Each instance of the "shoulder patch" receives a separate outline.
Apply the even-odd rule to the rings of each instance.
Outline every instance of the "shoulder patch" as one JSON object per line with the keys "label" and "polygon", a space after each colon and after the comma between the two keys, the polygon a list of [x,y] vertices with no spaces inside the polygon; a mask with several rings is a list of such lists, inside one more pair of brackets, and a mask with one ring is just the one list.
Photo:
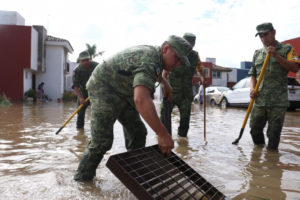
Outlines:
{"label": "shoulder patch", "polygon": [[287,56],[287,60],[298,63],[300,63],[300,58],[294,48],[292,47]]}

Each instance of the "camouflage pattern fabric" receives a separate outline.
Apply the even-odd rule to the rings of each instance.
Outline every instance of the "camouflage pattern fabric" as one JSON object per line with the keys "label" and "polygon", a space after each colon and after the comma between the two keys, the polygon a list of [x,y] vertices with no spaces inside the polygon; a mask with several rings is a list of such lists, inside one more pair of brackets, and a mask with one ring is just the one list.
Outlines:
{"label": "camouflage pattern fabric", "polygon": [[[272,106],[287,107],[289,106],[288,97],[288,80],[287,76],[288,72],[286,69],[281,66],[279,62],[277,62],[275,58],[271,56],[266,69],[265,73],[258,91],[259,95],[255,101],[255,106]],[[258,77],[262,68],[263,63],[267,53],[265,48],[263,48],[255,51],[253,59],[252,66],[249,72],[249,75]],[[288,54],[292,49],[292,46],[288,44],[285,44],[277,42],[277,44],[275,47],[278,54],[286,59]]]}
{"label": "camouflage pattern fabric", "polygon": [[[90,104],[90,101],[89,101],[78,111],[77,115],[77,119],[76,126],[78,128],[84,127],[85,121],[85,113],[87,108]],[[80,103],[78,99],[77,100],[77,105],[79,108],[80,104]]]}
{"label": "camouflage pattern fabric", "polygon": [[[169,109],[171,114],[175,104],[178,108],[180,113],[180,124],[178,128],[178,135],[182,137],[186,137],[189,129],[190,116],[191,110],[191,101],[183,96],[178,96],[178,95],[172,97],[172,103],[169,104]],[[166,123],[163,121],[164,111],[164,106],[162,102],[161,104],[161,121],[162,121],[164,125]]]}
{"label": "camouflage pattern fabric", "polygon": [[[199,59],[199,55],[196,51],[192,50],[188,57],[190,65],[186,66],[182,66],[173,70],[174,71],[170,72],[167,79],[171,86],[173,90],[172,101],[169,108],[172,113],[173,108],[175,105],[179,108],[180,116],[180,124],[178,128],[178,134],[183,137],[186,137],[188,132],[189,126],[191,108],[191,104],[193,100],[193,96],[192,81]],[[161,116],[164,116],[163,106],[161,103]]]}
{"label": "camouflage pattern fabric", "polygon": [[85,68],[80,65],[79,65],[74,69],[73,76],[73,83],[72,87],[73,89],[76,85],[80,90],[81,94],[82,94],[83,98],[87,98],[88,97],[88,93],[86,89],[86,84],[90,77],[93,71],[96,67],[98,64],[97,62],[91,61],[90,66],[87,68]]}
{"label": "camouflage pattern fabric", "polygon": [[254,106],[254,107],[251,114],[250,125],[251,130],[250,132],[251,134],[255,144],[264,144],[264,137],[263,130],[267,122],[268,122],[267,136],[269,139],[268,148],[271,149],[277,149],[279,145],[281,132],[284,121],[285,116],[286,108],[280,107],[264,107]]}
{"label": "camouflage pattern fabric", "polygon": [[[91,139],[88,145],[74,177],[74,179],[79,181],[90,180],[95,176],[95,171],[103,156],[111,147],[113,142],[113,125],[117,119],[122,124],[125,138],[125,145],[128,150],[144,147],[146,139],[147,131],[136,109],[133,99],[134,87],[139,86],[144,86],[154,93],[155,89],[155,84],[162,72],[163,68],[162,55],[161,48],[152,46],[143,45],[126,49],[118,53],[96,67],[87,83],[87,88],[90,98],[92,114],[91,125]],[[170,36],[167,41],[171,45],[173,49],[182,60],[186,61],[191,48],[187,41],[182,38],[175,36]]]}
{"label": "camouflage pattern fabric", "polygon": [[[250,125],[251,130],[250,132],[252,136],[254,143],[264,143],[263,133],[263,129],[268,121],[268,128],[267,135],[269,138],[269,142],[268,147],[271,149],[277,149],[279,144],[280,137],[280,133],[283,125],[285,112],[289,105],[288,98],[288,79],[287,77],[288,71],[284,68],[277,62],[275,58],[271,56],[266,69],[265,73],[258,91],[258,96],[255,100],[254,107],[251,114]],[[258,78],[267,53],[265,48],[263,48],[255,51],[253,58],[252,66],[249,72],[249,75],[254,76]],[[278,54],[286,59],[293,48],[291,45],[277,42],[275,47]]]}
{"label": "camouflage pattern fabric", "polygon": [[189,62],[190,60],[191,65],[187,66],[182,66],[175,69],[171,72],[169,74],[167,79],[173,89],[173,97],[178,95],[182,95],[188,99],[192,102],[193,98],[192,84],[192,80],[197,66],[199,57],[197,52],[193,50],[192,50],[190,54],[188,56]]}
{"label": "camouflage pattern fabric", "polygon": [[144,45],[143,46],[139,46],[128,48],[109,59],[95,69],[92,75],[87,84],[87,89],[90,91],[94,91],[95,94],[101,96],[101,92],[98,89],[98,85],[102,82],[109,86],[117,93],[121,95],[127,99],[132,99],[133,95],[133,88],[138,85],[142,85],[146,87],[154,94],[155,88],[155,83],[158,77],[162,72],[162,68],[161,47],[148,46]]}
{"label": "camouflage pattern fabric", "polygon": [[[95,68],[98,64],[97,62],[91,61],[89,68],[85,68],[80,65],[76,67],[73,73],[73,84],[72,88],[74,88],[76,86],[78,87],[84,99],[85,99],[88,97],[88,93],[86,89],[86,84],[92,73]],[[77,113],[77,120],[76,125],[77,123],[77,128],[81,128],[84,127],[85,112],[87,108],[89,105],[89,103],[87,103],[87,104],[83,106],[81,110]],[[80,106],[79,99],[77,99],[77,105]]]}
{"label": "camouflage pattern fabric", "polygon": [[91,121],[91,139],[87,146],[74,178],[76,180],[90,180],[95,176],[95,172],[98,165],[106,152],[111,149],[113,141],[113,125],[117,119],[122,124],[124,133],[125,143],[127,150],[131,150],[144,147],[146,140],[147,130],[138,113],[135,107],[132,106],[132,102],[126,101],[123,97],[116,94],[108,87],[101,83],[97,91],[106,94],[101,96],[95,95],[91,90],[90,94],[90,98],[92,114]]}
{"label": "camouflage pattern fabric", "polygon": [[133,99],[133,88],[138,85],[142,85],[150,89],[154,93],[154,86],[163,69],[160,47],[146,46],[138,46],[124,50],[101,64],[97,66],[87,84],[87,88],[89,93],[92,113],[91,124],[91,139],[87,147],[74,178],[76,180],[91,180],[95,175],[95,171],[104,154],[111,148],[113,141],[113,125],[117,119],[123,126],[126,148],[129,150],[144,147],[146,139],[147,131],[136,109]]}

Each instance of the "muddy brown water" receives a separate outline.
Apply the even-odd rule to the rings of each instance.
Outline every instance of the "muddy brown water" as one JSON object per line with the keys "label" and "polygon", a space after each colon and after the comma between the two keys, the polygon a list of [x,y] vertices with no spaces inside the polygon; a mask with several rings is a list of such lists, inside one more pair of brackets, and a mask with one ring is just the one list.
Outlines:
{"label": "muddy brown water", "polygon": [[[135,199],[131,192],[104,166],[110,155],[125,151],[123,134],[121,125],[117,122],[114,128],[114,134],[115,138],[112,149],[105,156],[97,170],[97,175],[93,182],[83,184],[75,182],[72,178],[90,135],[90,110],[88,109],[86,119],[86,125],[84,130],[75,130],[75,117],[57,136],[55,133],[63,121],[67,119],[74,110],[75,103],[64,103],[49,102],[36,104],[30,103],[17,103],[8,108],[0,108],[0,199],[63,199]],[[250,137],[248,124],[238,146],[231,144],[238,135],[246,110],[242,109],[224,109],[213,107],[207,107],[207,145],[204,145],[203,136],[203,108],[193,104],[189,135],[187,139],[180,138],[175,134],[178,126],[179,118],[177,109],[174,110],[172,118],[173,123],[172,127],[175,144],[174,152],[184,160],[211,183],[226,195],[234,199],[300,199],[300,111],[287,113],[278,153],[268,151],[264,148],[254,147]],[[157,140],[153,131],[148,126],[147,146],[156,144]],[[158,101],[156,102],[157,110],[159,107]]]}

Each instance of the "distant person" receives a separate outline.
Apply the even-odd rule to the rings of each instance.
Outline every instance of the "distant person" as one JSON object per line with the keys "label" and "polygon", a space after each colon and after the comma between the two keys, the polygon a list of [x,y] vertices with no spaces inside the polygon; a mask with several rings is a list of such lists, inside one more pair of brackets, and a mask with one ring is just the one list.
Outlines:
{"label": "distant person", "polygon": [[39,99],[43,99],[44,95],[44,82],[43,82],[38,85],[37,94],[37,98]]}
{"label": "distant person", "polygon": [[174,147],[174,143],[167,130],[161,122],[156,112],[152,98],[155,91],[155,83],[158,81],[164,85],[164,92],[171,95],[171,88],[167,81],[161,76],[163,69],[169,71],[180,66],[182,62],[188,63],[187,56],[191,49],[190,44],[182,38],[177,36],[171,36],[160,46],[141,45],[128,48],[114,55],[101,64],[97,66],[87,84],[87,88],[90,96],[92,114],[91,121],[91,139],[88,144],[74,177],[76,181],[91,181],[96,174],[96,170],[104,155],[112,147],[114,135],[113,134],[113,127],[117,119],[123,125],[126,149],[131,150],[144,147],[146,142],[147,130],[140,117],[141,115],[157,135],[158,145],[162,153],[169,155]]}
{"label": "distant person", "polygon": [[203,84],[200,82],[199,85],[200,83],[199,92],[199,100],[200,104],[203,104],[204,90]]}
{"label": "distant person", "polygon": [[74,69],[73,78],[73,84],[72,88],[73,88],[77,96],[77,102],[78,106],[82,104],[84,104],[84,105],[79,112],[78,111],[77,118],[76,127],[79,129],[84,128],[85,119],[85,115],[86,109],[90,103],[85,103],[85,99],[88,97],[88,93],[86,89],[86,84],[90,77],[93,71],[98,64],[98,63],[91,60],[91,57],[88,51],[84,51],[79,54],[79,59],[78,57],[79,62],[79,66],[78,66]]}
{"label": "distant person", "polygon": [[[202,70],[203,66],[197,51],[192,50],[188,57],[190,64],[188,65],[184,65],[178,68],[169,73],[168,71],[164,70],[163,73],[163,77],[167,79],[171,86],[173,91],[172,99],[170,105],[170,114],[175,106],[177,106],[179,110],[180,114],[180,124],[178,128],[178,135],[182,137],[186,137],[189,129],[190,116],[191,112],[191,105],[194,97],[192,80],[196,72],[199,77],[204,84],[204,78]],[[195,35],[191,33],[185,33],[183,38],[189,42],[192,47],[194,47],[196,39]],[[161,106],[161,120],[163,121],[164,112],[163,103]]]}
{"label": "distant person", "polygon": [[38,85],[37,94],[37,98],[40,99],[44,102],[46,102],[48,99],[47,95],[45,95],[44,88],[45,83],[43,82],[42,82]]}
{"label": "distant person", "polygon": [[[271,150],[277,150],[279,145],[281,132],[283,126],[286,109],[289,105],[288,96],[288,78],[287,76],[289,71],[296,73],[299,68],[299,62],[297,65],[296,53],[294,49],[291,45],[278,42],[275,38],[276,31],[273,27],[272,23],[263,23],[256,27],[257,32],[256,37],[258,34],[264,47],[263,48],[255,51],[253,58],[252,66],[249,72],[251,76],[250,97],[255,99],[255,103],[252,112],[250,122],[250,132],[255,145],[265,144],[263,130],[267,122],[268,122],[267,136],[269,139],[267,148]],[[258,93],[253,92],[255,87],[267,53],[271,54],[263,79],[259,88]]]}

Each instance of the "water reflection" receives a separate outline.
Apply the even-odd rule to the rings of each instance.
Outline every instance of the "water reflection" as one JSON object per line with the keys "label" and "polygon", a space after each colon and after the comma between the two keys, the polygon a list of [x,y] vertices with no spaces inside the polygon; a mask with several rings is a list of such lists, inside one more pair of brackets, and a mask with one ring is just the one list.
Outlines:
{"label": "water reflection", "polygon": [[[73,103],[61,104],[52,102],[44,104],[16,104],[8,108],[0,108],[0,199],[110,199],[130,200],[135,198],[123,184],[106,168],[105,163],[110,155],[126,151],[122,127],[117,121],[114,127],[115,140],[112,149],[104,157],[103,161],[98,168],[96,178],[93,182],[85,184],[77,183],[72,179],[90,135],[90,109],[87,110],[85,130],[77,130],[75,117],[57,136],[55,133],[63,121],[67,119],[77,106]],[[278,153],[269,152],[264,148],[257,148],[253,146],[249,131],[249,125],[247,125],[243,136],[238,146],[230,144],[238,135],[245,113],[245,109],[221,109],[217,107],[207,107],[207,145],[203,140],[203,107],[198,105],[192,105],[192,111],[190,123],[190,130],[187,138],[181,138],[176,135],[179,121],[178,110],[174,109],[172,116],[173,137],[175,142],[174,152],[183,159],[199,173],[226,195],[235,199],[300,199],[300,112],[287,112]],[[149,146],[157,143],[157,137],[147,125],[148,132],[146,145]],[[156,109],[159,110],[159,102],[156,102]]]}
{"label": "water reflection", "polygon": [[[279,160],[280,156],[280,153],[273,151],[268,151],[260,147],[254,147],[251,156],[250,162],[246,165],[245,170],[246,174],[250,175],[247,179],[248,185],[246,191],[236,196],[234,199],[258,199],[256,200],[265,199],[270,199],[270,197],[275,197],[279,200],[282,199],[286,199],[286,195],[281,189],[281,183],[283,174],[283,170],[281,168]],[[273,189],[278,188],[275,190]]]}

